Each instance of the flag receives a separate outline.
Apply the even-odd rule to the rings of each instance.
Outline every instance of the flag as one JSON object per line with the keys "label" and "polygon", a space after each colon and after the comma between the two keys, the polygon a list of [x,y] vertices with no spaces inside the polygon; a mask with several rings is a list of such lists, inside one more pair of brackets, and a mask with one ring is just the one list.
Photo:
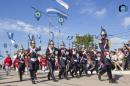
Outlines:
{"label": "flag", "polygon": [[16,44],[15,43],[14,48],[18,48],[18,44]]}
{"label": "flag", "polygon": [[40,43],[42,43],[41,39],[41,35],[37,35],[38,38]]}
{"label": "flag", "polygon": [[13,39],[14,33],[10,32],[7,32],[8,37],[9,39]]}
{"label": "flag", "polygon": [[41,12],[37,10],[37,12],[36,10],[34,15],[38,22],[40,20],[41,16]]}
{"label": "flag", "polygon": [[65,2],[62,0],[54,0],[66,9],[68,10],[69,8],[69,4]]}
{"label": "flag", "polygon": [[11,32],[7,32],[8,37],[13,45],[14,43],[15,45],[15,40],[13,39],[14,35],[15,34]]}
{"label": "flag", "polygon": [[72,40],[73,38],[73,36],[69,36],[68,35],[67,40]]}
{"label": "flag", "polygon": [[4,43],[3,47],[4,45],[4,48],[7,48],[7,43]]}
{"label": "flag", "polygon": [[68,36],[67,39],[68,40],[70,36]]}
{"label": "flag", "polygon": [[52,41],[54,38],[54,33],[51,31],[50,33],[52,37]]}

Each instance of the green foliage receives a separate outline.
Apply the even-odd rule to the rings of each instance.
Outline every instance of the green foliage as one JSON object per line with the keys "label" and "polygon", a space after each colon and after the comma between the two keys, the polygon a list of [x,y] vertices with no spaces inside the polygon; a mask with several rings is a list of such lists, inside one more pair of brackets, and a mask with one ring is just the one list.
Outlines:
{"label": "green foliage", "polygon": [[93,46],[93,36],[89,34],[85,34],[87,35],[80,36],[76,36],[75,44],[78,46],[79,45],[85,45],[86,48],[90,48],[88,47]]}

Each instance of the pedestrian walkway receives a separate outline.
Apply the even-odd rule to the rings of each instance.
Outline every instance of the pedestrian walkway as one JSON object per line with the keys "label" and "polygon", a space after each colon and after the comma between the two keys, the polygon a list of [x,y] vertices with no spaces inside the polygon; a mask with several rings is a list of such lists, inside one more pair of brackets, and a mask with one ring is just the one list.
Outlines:
{"label": "pedestrian walkway", "polygon": [[[24,81],[20,82],[19,83],[19,78],[17,73],[14,71],[12,71],[10,76],[6,76],[4,72],[2,71],[0,71],[0,86],[96,86],[94,85],[99,86],[129,86],[130,82],[130,77],[129,73],[130,71],[113,71],[114,75],[113,73],[114,78],[118,81],[117,82],[116,84],[111,84],[109,83],[106,75],[103,75],[102,77],[102,81],[99,81],[97,77],[97,75],[93,75],[90,77],[82,76],[84,77],[78,78],[71,78],[71,76],[69,80],[61,79],[63,80],[58,80],[58,82],[48,81],[47,78],[47,73],[40,73],[40,71],[38,71],[38,79],[36,80],[36,84],[33,85],[30,80],[29,77],[29,73],[28,75],[24,75]],[[56,71],[55,74],[57,77],[57,72],[59,71]]]}

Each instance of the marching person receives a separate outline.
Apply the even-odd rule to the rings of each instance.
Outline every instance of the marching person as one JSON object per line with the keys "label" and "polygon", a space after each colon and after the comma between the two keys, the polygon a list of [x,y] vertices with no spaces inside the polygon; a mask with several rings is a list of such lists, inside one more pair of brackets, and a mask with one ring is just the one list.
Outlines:
{"label": "marching person", "polygon": [[42,55],[40,58],[39,64],[40,64],[42,72],[46,72],[45,71],[47,68],[47,58],[46,60],[45,55]]}
{"label": "marching person", "polygon": [[29,68],[29,58],[26,54],[25,52],[25,60],[24,58],[25,64],[25,73],[28,74]]}
{"label": "marching person", "polygon": [[49,81],[52,76],[53,81],[57,81],[54,75],[55,65],[55,60],[56,56],[58,53],[58,51],[56,47],[55,49],[54,42],[51,40],[51,42],[50,40],[47,48],[46,53],[47,62],[49,70],[48,74],[47,78],[48,76],[48,79]]}
{"label": "marching person", "polygon": [[67,77],[69,72],[71,76],[72,66],[73,68],[72,61],[72,49],[68,49],[66,52],[67,60],[67,65],[66,69],[67,71]]}
{"label": "marching person", "polygon": [[86,76],[88,76],[88,72],[87,63],[87,57],[86,53],[85,46],[82,46],[82,48],[80,52],[80,58],[81,58],[80,62],[81,66],[80,71],[80,76],[81,76],[83,71],[85,71]]}
{"label": "marching person", "polygon": [[18,72],[19,63],[19,59],[17,54],[15,53],[16,58],[15,58],[13,63],[16,71]]}
{"label": "marching person", "polygon": [[75,46],[73,46],[72,53],[72,67],[71,76],[74,77],[74,72],[76,76],[78,79],[78,71],[80,71],[80,66],[79,68],[80,64],[79,65],[80,61],[79,55],[77,51]]}
{"label": "marching person", "polygon": [[31,42],[31,46],[29,50],[29,53],[28,54],[30,58],[29,61],[29,67],[30,75],[32,83],[33,84],[35,84],[35,79],[37,78],[36,75],[37,71],[39,67],[38,56],[38,51],[42,50],[41,49],[41,47],[37,48],[35,44],[35,42],[33,39]]}
{"label": "marching person", "polygon": [[[107,72],[108,77],[109,79],[109,83],[114,83],[115,82],[112,77],[112,64],[110,58],[108,58],[109,56],[109,40],[107,38],[107,34],[106,30],[102,28],[101,33],[101,37],[103,38],[100,39],[99,46],[101,50],[101,62],[102,62],[104,67],[100,70],[98,76],[99,80],[101,80],[101,76],[105,73]],[[106,54],[107,52],[107,56]]]}
{"label": "marching person", "polygon": [[59,74],[59,79],[63,78],[62,77],[63,74],[64,78],[68,79],[67,78],[66,66],[67,64],[67,58],[66,54],[67,48],[66,50],[65,45],[63,41],[62,44],[59,46],[61,46],[58,53],[59,55],[58,54],[59,60],[60,69]]}
{"label": "marching person", "polygon": [[7,77],[9,75],[11,68],[12,64],[12,60],[9,54],[7,52],[7,55],[4,60],[4,66],[6,73]]}
{"label": "marching person", "polygon": [[128,69],[128,68],[130,61],[130,41],[128,41],[128,44],[125,44],[124,42],[124,46],[126,49],[125,53],[126,51],[127,53],[124,63],[124,70]]}
{"label": "marching person", "polygon": [[25,58],[24,49],[22,45],[21,46],[19,53],[18,51],[18,55],[19,63],[18,70],[20,81],[24,80],[22,78],[22,77],[25,71],[25,60],[24,62]]}

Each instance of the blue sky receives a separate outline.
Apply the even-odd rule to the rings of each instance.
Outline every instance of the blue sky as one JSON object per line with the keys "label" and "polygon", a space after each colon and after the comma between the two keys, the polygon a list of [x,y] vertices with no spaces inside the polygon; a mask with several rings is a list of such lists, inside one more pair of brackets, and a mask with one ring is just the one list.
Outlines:
{"label": "blue sky", "polygon": [[[109,34],[119,34],[111,37],[109,37],[111,41],[112,45],[112,49],[116,48],[121,47],[123,42],[125,42],[129,40],[130,30],[130,0],[63,0],[70,5],[69,11],[65,9],[53,0],[0,0],[0,46],[2,51],[3,49],[3,43],[7,43],[10,44],[10,42],[7,36],[6,32],[10,31],[14,33],[14,38],[19,44],[23,44],[25,48],[26,46],[27,48],[27,36],[29,32],[35,34],[41,34],[42,36],[42,43],[43,49],[45,49],[48,41],[48,20],[46,16],[42,15],[42,18],[38,22],[34,17],[34,10],[30,7],[35,7],[44,12],[45,12],[46,8],[52,7],[57,8],[63,11],[67,14],[69,15],[67,21],[66,19],[62,27],[57,22],[57,18],[51,18],[51,23],[54,25],[51,28],[52,31],[55,32],[55,41],[57,44],[58,39],[64,39],[66,43],[68,43],[66,40],[67,36],[70,35],[80,34],[82,35],[88,33],[95,35],[98,35],[100,32],[100,27],[102,26],[108,31],[108,35]],[[124,4],[128,5],[128,12],[124,13],[119,13],[118,8],[120,4]],[[61,30],[62,36],[60,37],[58,36],[58,32],[59,28]],[[39,45],[38,41],[37,39],[37,44]],[[124,32],[128,32],[126,33],[124,35]],[[117,33],[122,33],[120,34]]]}

